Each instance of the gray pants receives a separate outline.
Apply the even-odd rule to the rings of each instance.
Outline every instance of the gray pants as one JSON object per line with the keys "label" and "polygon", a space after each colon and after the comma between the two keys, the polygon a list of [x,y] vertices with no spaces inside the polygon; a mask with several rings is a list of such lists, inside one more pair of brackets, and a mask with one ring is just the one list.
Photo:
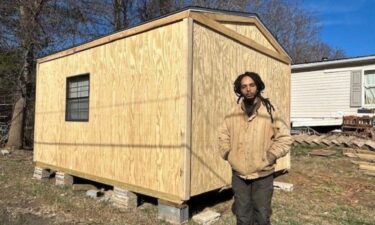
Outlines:
{"label": "gray pants", "polygon": [[236,216],[237,221],[237,225],[253,225],[254,223],[260,225],[271,225],[270,219],[271,213],[272,215],[271,203],[273,192],[273,174],[268,176],[252,180],[245,180],[236,175],[236,172],[233,172],[232,179],[232,187],[234,194],[234,212]]}

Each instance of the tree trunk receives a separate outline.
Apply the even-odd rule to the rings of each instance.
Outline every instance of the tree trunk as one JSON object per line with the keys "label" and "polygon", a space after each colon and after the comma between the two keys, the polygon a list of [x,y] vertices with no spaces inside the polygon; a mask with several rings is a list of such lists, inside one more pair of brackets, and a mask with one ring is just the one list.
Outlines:
{"label": "tree trunk", "polygon": [[[22,41],[23,55],[23,61],[22,70],[20,74],[19,74],[17,95],[20,96],[18,101],[16,102],[13,113],[12,120],[8,137],[8,141],[6,146],[10,148],[22,148],[25,141],[24,133],[25,125],[25,121],[30,121],[33,116],[32,114],[26,114],[28,108],[32,107],[33,101],[33,88],[35,81],[35,76],[33,76],[34,62],[34,39],[32,31],[27,31],[35,27],[36,22],[34,16],[35,16],[30,8],[25,7],[24,5],[19,5],[20,21],[20,27],[22,32],[20,35]],[[43,1],[39,2],[35,1],[34,4],[35,9],[38,9],[39,5],[43,3]]]}
{"label": "tree trunk", "polygon": [[25,98],[21,97],[17,100],[17,101],[14,108],[11,123],[10,129],[8,133],[8,142],[7,140],[6,148],[14,149],[18,149],[22,148],[23,138],[22,132],[23,130],[24,113],[25,103]]}
{"label": "tree trunk", "polygon": [[113,20],[114,26],[114,30],[117,31],[123,28],[122,20],[121,13],[123,5],[123,1],[121,0],[113,0],[113,16],[114,22]]}
{"label": "tree trunk", "polygon": [[128,27],[129,25],[128,11],[129,11],[132,6],[132,1],[130,0],[113,0],[113,21],[114,31],[117,31]]}

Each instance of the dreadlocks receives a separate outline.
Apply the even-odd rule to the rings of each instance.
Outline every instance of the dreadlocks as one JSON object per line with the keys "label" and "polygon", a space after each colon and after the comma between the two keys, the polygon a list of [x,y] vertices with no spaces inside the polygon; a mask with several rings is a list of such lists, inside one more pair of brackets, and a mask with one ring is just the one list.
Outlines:
{"label": "dreadlocks", "polygon": [[238,96],[237,103],[239,103],[240,99],[244,97],[241,92],[241,80],[246,76],[250,77],[255,83],[255,84],[257,88],[257,92],[256,96],[259,97],[259,98],[266,107],[267,111],[271,117],[271,121],[273,122],[273,118],[272,111],[275,111],[274,106],[273,106],[268,98],[264,98],[261,94],[261,92],[265,89],[265,85],[261,78],[257,73],[251,72],[245,72],[245,73],[238,76],[234,82],[234,91],[237,96]]}

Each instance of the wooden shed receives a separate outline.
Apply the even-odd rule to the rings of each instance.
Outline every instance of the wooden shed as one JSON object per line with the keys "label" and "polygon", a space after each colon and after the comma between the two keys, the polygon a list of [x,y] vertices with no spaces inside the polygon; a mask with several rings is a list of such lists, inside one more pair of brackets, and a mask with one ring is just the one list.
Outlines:
{"label": "wooden shed", "polygon": [[[217,139],[217,129],[236,100],[233,90],[233,81],[243,71],[254,71],[260,74],[266,83],[265,95],[275,102],[285,116],[285,120],[289,125],[290,105],[290,58],[258,18],[254,15],[192,8],[188,8],[141,25],[112,34],[54,54],[38,59],[37,68],[34,156],[35,166],[64,172],[76,176],[108,184],[175,203],[182,203],[199,194],[227,186],[231,179],[231,170],[228,164],[220,158],[216,151]],[[289,155],[278,162],[278,170],[288,169],[290,165]]]}

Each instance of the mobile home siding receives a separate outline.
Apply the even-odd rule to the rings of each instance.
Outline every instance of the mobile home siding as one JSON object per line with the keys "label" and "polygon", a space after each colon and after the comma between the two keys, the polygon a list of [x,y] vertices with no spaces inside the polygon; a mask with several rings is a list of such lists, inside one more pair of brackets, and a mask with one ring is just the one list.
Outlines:
{"label": "mobile home siding", "polygon": [[292,122],[300,121],[319,120],[323,123],[323,120],[337,120],[330,125],[341,125],[343,115],[356,114],[357,107],[350,107],[351,69],[346,70],[322,70],[296,73],[292,73],[291,86],[291,116]]}

